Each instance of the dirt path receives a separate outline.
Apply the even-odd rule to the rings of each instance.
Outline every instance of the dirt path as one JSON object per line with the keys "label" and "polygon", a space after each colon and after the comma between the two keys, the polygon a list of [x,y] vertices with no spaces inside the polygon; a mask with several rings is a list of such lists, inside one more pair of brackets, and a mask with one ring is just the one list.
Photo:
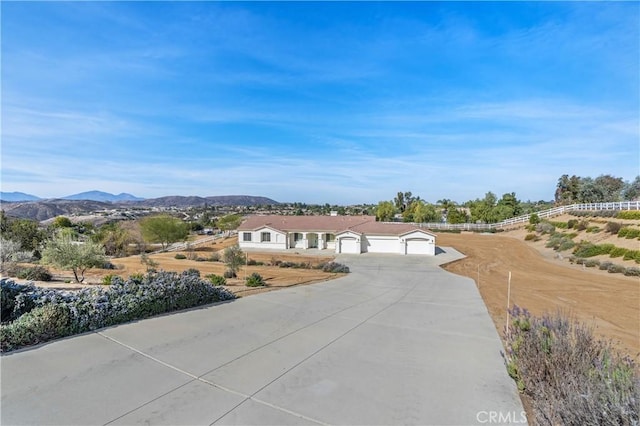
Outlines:
{"label": "dirt path", "polygon": [[609,274],[602,271],[584,270],[547,258],[523,241],[502,235],[463,233],[459,234],[439,233],[437,241],[439,246],[452,246],[468,257],[445,266],[448,271],[469,277],[477,281],[479,274],[480,282],[480,292],[500,334],[504,328],[506,317],[508,272],[512,272],[511,289],[511,303],[527,309],[536,315],[559,310],[571,313],[581,320],[594,325],[596,334],[613,339],[618,347],[636,359],[640,360],[640,280],[636,277],[626,277],[619,274]]}

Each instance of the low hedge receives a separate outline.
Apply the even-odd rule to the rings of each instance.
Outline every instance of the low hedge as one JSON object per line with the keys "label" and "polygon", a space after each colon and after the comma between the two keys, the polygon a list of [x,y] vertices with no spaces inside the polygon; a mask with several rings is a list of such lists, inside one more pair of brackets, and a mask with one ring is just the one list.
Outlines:
{"label": "low hedge", "polygon": [[192,271],[180,274],[162,271],[152,272],[142,277],[131,277],[126,280],[119,277],[113,277],[109,288],[89,287],[75,292],[41,288],[30,285],[18,285],[11,280],[4,279],[0,280],[2,289],[2,313],[11,312],[13,320],[9,323],[0,325],[0,351],[5,352],[24,346],[38,344],[51,339],[94,330],[100,328],[164,313],[236,298],[232,293],[221,287],[217,287],[195,275]]}
{"label": "low hedge", "polygon": [[640,229],[638,228],[634,228],[626,226],[619,229],[617,235],[619,238],[632,239],[640,238]]}
{"label": "low hedge", "polygon": [[579,257],[591,257],[599,255],[608,254],[614,249],[617,248],[612,244],[603,244],[597,245],[586,241],[582,241],[574,248],[573,254]]}
{"label": "low hedge", "polygon": [[640,211],[635,210],[637,211],[621,211],[617,213],[616,218],[620,219],[635,220],[640,220]]}

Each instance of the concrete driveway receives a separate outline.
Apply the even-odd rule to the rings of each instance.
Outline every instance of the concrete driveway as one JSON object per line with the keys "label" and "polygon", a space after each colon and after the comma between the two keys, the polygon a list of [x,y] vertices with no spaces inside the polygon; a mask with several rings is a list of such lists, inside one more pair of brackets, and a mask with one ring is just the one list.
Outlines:
{"label": "concrete driveway", "polygon": [[339,261],[351,266],[352,273],[334,281],[271,292],[213,306],[122,325],[3,356],[1,360],[2,386],[1,424],[191,424],[198,425],[221,424],[361,424],[374,425],[427,424],[523,424],[522,407],[513,382],[507,376],[500,355],[501,343],[473,281],[450,274],[436,266],[462,256],[453,249],[446,248],[435,258],[370,254],[339,257]]}

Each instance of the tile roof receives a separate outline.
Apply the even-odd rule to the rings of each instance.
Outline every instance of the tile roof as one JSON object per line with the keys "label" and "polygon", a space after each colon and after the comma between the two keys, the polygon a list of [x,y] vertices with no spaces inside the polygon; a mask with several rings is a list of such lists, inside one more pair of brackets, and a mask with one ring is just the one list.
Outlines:
{"label": "tile roof", "polygon": [[376,222],[375,216],[296,216],[274,215],[256,215],[247,217],[243,223],[238,227],[238,231],[252,231],[267,226],[274,229],[285,232],[325,232],[338,233],[344,231],[351,230],[363,234],[394,235],[401,235],[415,230],[419,230],[434,235],[429,232],[414,225],[406,223],[398,223]]}
{"label": "tile roof", "polygon": [[400,235],[417,230],[433,235],[432,233],[415,225],[409,223],[393,222],[378,222],[374,221],[360,224],[349,228],[352,230],[362,234],[373,235],[371,234],[380,235]]}

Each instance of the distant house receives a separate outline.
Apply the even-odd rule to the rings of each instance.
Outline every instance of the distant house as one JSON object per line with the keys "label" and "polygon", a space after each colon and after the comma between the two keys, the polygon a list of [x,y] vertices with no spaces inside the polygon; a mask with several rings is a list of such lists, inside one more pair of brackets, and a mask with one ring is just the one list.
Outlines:
{"label": "distant house", "polygon": [[435,255],[435,234],[410,224],[377,222],[374,216],[303,216],[257,215],[248,217],[238,228],[239,246],[244,249],[309,249],[330,250],[339,253],[359,254],[364,253],[381,253]]}

